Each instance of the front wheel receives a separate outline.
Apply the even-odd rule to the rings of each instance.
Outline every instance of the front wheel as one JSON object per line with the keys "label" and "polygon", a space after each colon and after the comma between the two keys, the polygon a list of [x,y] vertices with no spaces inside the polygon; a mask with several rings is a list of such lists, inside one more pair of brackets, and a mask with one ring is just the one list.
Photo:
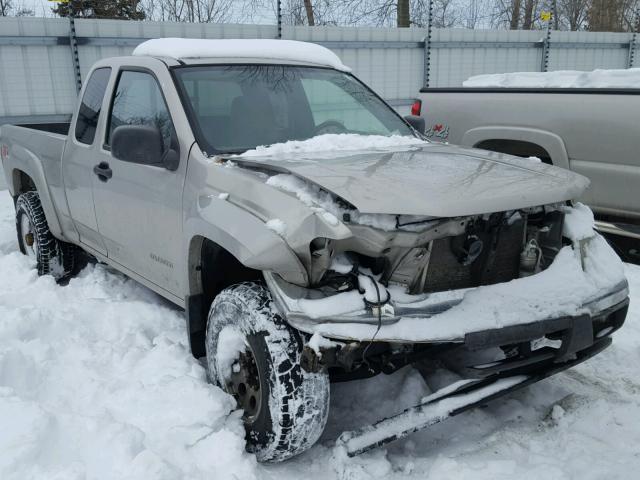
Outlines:
{"label": "front wheel", "polygon": [[60,280],[70,275],[74,269],[76,254],[76,247],[56,239],[50,231],[37,191],[30,191],[19,195],[16,204],[16,225],[19,247],[22,253],[31,258],[35,265],[39,275],[52,275],[56,280]]}
{"label": "front wheel", "polygon": [[216,297],[209,312],[206,336],[207,367],[210,380],[235,397],[239,407],[244,411],[243,418],[247,435],[247,449],[255,454],[260,461],[283,461],[308,449],[318,440],[326,424],[329,405],[329,379],[327,373],[308,373],[300,367],[300,358],[304,341],[300,333],[290,327],[271,307],[271,297],[267,288],[261,283],[241,283],[225,289]]}

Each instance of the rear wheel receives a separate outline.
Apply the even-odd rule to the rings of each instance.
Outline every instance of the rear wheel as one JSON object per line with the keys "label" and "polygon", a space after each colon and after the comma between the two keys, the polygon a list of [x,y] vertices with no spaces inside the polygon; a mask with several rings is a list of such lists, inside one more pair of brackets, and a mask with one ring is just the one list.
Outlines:
{"label": "rear wheel", "polygon": [[22,253],[28,256],[33,262],[37,269],[39,275],[52,275],[56,280],[60,280],[70,275],[74,269],[76,250],[75,246],[59,240],[54,237],[49,229],[37,191],[30,191],[19,195],[16,204],[16,225],[19,247]]}
{"label": "rear wheel", "polygon": [[255,453],[259,461],[283,461],[308,449],[318,440],[326,423],[329,404],[329,379],[327,373],[308,373],[300,367],[300,358],[304,341],[300,333],[290,327],[271,307],[271,298],[268,289],[261,283],[242,283],[223,290],[215,299],[209,313],[206,336],[207,363],[209,379],[233,396],[244,413],[243,418],[247,435],[247,449]]}

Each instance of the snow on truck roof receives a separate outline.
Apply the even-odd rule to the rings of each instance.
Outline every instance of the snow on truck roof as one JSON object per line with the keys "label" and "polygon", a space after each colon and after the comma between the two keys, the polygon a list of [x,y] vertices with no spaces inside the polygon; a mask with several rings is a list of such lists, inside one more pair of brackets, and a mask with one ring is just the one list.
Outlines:
{"label": "snow on truck roof", "polygon": [[176,38],[161,38],[146,41],[137,46],[132,54],[138,56],[150,56],[169,57],[181,60],[190,59],[221,58],[237,58],[274,60],[280,63],[289,61],[309,63],[333,68],[344,71],[350,71],[348,67],[344,65],[338,56],[329,49],[313,43],[289,40],[263,39],[198,39]]}

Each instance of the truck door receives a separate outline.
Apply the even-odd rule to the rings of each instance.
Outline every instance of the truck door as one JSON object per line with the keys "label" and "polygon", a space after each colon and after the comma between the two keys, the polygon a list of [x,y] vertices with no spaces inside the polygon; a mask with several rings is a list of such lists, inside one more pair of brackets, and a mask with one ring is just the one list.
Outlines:
{"label": "truck door", "polygon": [[66,144],[63,161],[63,177],[66,195],[70,213],[79,235],[80,242],[102,254],[106,254],[106,248],[98,231],[92,187],[93,177],[93,170],[95,156],[100,147],[101,140],[96,133],[101,115],[105,94],[111,73],[111,68],[96,68],[88,80],[84,89],[81,102],[75,120],[75,128],[70,130]]}
{"label": "truck door", "polygon": [[160,130],[164,150],[178,143],[169,110],[156,77],[148,70],[126,67],[121,69],[116,80],[113,97],[106,125],[104,142],[100,156],[93,167],[95,173],[93,183],[95,208],[99,231],[104,241],[109,258],[150,281],[170,293],[179,295],[180,257],[182,246],[182,192],[186,161],[181,161],[177,170],[171,171],[162,166],[145,164],[117,159],[111,152],[111,140],[115,128],[126,125],[142,125],[156,127]]}

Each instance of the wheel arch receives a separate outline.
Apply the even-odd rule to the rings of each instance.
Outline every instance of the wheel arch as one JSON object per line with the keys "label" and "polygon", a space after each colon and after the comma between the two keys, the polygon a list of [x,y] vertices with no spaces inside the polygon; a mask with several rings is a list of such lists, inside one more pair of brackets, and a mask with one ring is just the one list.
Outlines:
{"label": "wheel arch", "polygon": [[192,354],[197,358],[205,356],[205,340],[206,324],[210,305],[218,294],[226,288],[232,285],[248,281],[263,281],[262,270],[251,267],[239,260],[236,254],[205,235],[194,235],[189,242],[187,268],[188,295],[185,300],[189,341]]}
{"label": "wheel arch", "polygon": [[15,201],[19,195],[25,193],[29,191],[38,191],[34,181],[27,173],[20,169],[17,168],[12,171],[11,180],[10,182],[12,195]]}
{"label": "wheel arch", "polygon": [[564,142],[560,136],[548,131],[522,127],[511,127],[498,126],[494,127],[481,127],[469,130],[464,135],[462,141],[463,145],[481,148],[485,145],[500,148],[501,143],[504,149],[485,148],[493,151],[524,156],[546,156],[553,165],[564,168],[570,169],[569,158]]}
{"label": "wheel arch", "polygon": [[11,173],[6,180],[9,191],[13,198],[15,203],[19,195],[31,191],[36,191],[39,195],[43,210],[50,230],[55,237],[64,239],[60,222],[56,211],[54,207],[52,198],[48,188],[44,172],[38,160],[31,155],[23,156],[19,166],[12,166]]}
{"label": "wheel arch", "polygon": [[[262,271],[271,271],[278,274],[290,283],[304,285],[308,284],[308,273],[299,259],[282,237],[268,228],[263,220],[225,198],[221,198],[216,191],[205,189],[194,198],[191,207],[187,208],[183,231],[185,240],[183,258],[185,258],[182,284],[185,290],[185,305],[187,310],[192,352],[195,356],[202,354],[200,336],[206,325],[206,316],[212,297],[210,282],[214,281],[222,285],[235,281],[255,280],[259,271],[259,280],[263,280]],[[211,277],[207,280],[208,268],[212,268],[212,256],[219,259],[230,267],[220,273],[224,278]],[[240,273],[226,276],[231,269]]]}

